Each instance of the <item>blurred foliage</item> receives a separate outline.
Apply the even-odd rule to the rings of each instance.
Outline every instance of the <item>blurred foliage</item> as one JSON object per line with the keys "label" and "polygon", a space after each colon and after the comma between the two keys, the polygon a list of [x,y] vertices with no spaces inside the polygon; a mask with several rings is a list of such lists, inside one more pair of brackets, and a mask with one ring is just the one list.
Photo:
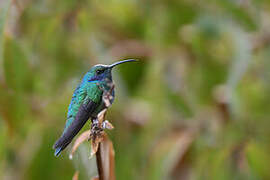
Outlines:
{"label": "blurred foliage", "polygon": [[[23,0],[0,0],[0,179],[71,179],[74,173],[79,170],[79,179],[88,179],[96,174],[95,159],[89,160],[89,144],[81,147],[73,161],[68,159],[67,150],[58,159],[53,156],[52,145],[60,134],[64,124],[68,106],[72,93],[83,74],[93,65],[99,63],[111,63],[117,60],[127,58],[137,58],[141,61],[136,64],[126,64],[113,71],[116,88],[116,99],[107,117],[116,128],[108,133],[114,144],[117,179],[270,179],[269,163],[270,159],[270,124],[269,120],[270,98],[270,45],[270,0],[210,0],[206,1],[186,0],[157,1],[113,0],[73,0],[45,1]],[[89,125],[83,128],[88,129]]]}

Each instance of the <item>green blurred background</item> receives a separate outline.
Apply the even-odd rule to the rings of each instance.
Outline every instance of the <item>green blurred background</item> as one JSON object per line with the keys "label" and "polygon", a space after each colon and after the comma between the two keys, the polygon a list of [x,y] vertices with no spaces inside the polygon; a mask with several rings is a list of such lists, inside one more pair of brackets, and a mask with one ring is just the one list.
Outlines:
{"label": "green blurred background", "polygon": [[[113,73],[116,89],[116,100],[106,116],[116,128],[108,133],[113,142],[115,150],[116,176],[118,180],[157,179],[270,179],[270,28],[270,1],[266,0],[155,0],[140,1],[132,0],[0,0],[0,11],[0,179],[8,180],[23,179],[59,179],[71,179],[76,170],[80,172],[79,179],[89,179],[96,174],[95,162],[94,158],[89,160],[90,150],[89,144],[85,143],[78,149],[73,160],[68,159],[69,148],[58,158],[54,158],[52,146],[61,133],[66,117],[67,110],[73,91],[83,75],[92,65],[99,63],[109,64],[118,60],[128,58],[138,58],[141,62],[122,65],[115,69]],[[83,130],[90,128],[88,123]]]}

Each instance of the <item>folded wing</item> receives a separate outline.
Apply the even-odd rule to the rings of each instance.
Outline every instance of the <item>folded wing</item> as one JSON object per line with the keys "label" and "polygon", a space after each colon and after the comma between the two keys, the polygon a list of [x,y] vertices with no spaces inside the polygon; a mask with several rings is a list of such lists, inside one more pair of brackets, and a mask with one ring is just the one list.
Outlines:
{"label": "folded wing", "polygon": [[56,142],[53,147],[55,150],[55,156],[58,156],[62,150],[66,148],[70,143],[72,140],[78,133],[87,121],[91,115],[95,110],[97,107],[97,103],[94,102],[90,99],[88,99],[86,103],[81,104],[76,115],[74,119],[68,127],[66,128],[61,136]]}

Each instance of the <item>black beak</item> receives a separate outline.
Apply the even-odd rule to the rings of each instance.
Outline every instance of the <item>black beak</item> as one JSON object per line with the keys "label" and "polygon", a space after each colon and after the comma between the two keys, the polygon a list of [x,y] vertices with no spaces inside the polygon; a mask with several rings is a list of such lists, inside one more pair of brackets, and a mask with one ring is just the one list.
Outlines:
{"label": "black beak", "polygon": [[126,59],[128,60],[119,61],[114,63],[110,65],[109,64],[109,68],[112,68],[120,64],[128,62],[135,62],[138,60],[132,59]]}

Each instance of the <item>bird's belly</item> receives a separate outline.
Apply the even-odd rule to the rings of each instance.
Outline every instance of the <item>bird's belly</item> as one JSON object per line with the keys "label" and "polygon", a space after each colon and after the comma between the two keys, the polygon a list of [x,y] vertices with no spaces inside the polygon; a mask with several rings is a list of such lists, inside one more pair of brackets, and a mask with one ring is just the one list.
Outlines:
{"label": "bird's belly", "polygon": [[106,106],[104,106],[106,105],[102,102],[97,108],[91,115],[91,118],[96,118],[99,113],[103,110],[104,110]]}
{"label": "bird's belly", "polygon": [[[91,118],[96,118],[99,113],[106,108],[105,103],[104,104],[103,100],[100,101],[102,101],[98,107],[96,109],[91,115]],[[114,91],[113,89],[111,96],[112,94],[113,98],[110,100],[110,104],[112,104],[114,100]]]}

